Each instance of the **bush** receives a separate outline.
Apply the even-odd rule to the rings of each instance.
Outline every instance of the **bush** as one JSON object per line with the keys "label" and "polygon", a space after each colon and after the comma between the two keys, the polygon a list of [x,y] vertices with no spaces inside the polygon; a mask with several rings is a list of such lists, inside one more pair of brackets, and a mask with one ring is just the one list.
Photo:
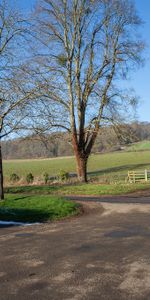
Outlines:
{"label": "bush", "polygon": [[49,180],[49,174],[45,172],[43,175],[44,179],[44,183],[47,184]]}
{"label": "bush", "polygon": [[67,181],[69,178],[69,173],[63,170],[60,170],[60,172],[58,176],[61,181]]}
{"label": "bush", "polygon": [[19,177],[16,173],[12,173],[10,176],[10,181],[14,183],[18,181],[19,181],[20,178]]}
{"label": "bush", "polygon": [[28,184],[33,183],[34,179],[34,177],[32,173],[29,173],[28,175],[27,173],[26,180]]}

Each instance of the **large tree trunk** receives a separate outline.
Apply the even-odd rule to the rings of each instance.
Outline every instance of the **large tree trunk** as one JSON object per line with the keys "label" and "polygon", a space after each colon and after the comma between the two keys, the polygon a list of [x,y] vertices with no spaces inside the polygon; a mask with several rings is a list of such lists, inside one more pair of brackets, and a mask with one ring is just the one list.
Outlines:
{"label": "large tree trunk", "polygon": [[0,200],[4,200],[4,195],[3,180],[3,173],[2,158],[1,144],[1,140],[0,143]]}
{"label": "large tree trunk", "polygon": [[77,153],[75,157],[76,157],[77,168],[77,172],[78,178],[80,182],[87,182],[87,159],[86,157],[82,157],[78,154]]}
{"label": "large tree trunk", "polygon": [[96,124],[95,129],[91,137],[88,142],[86,149],[85,148],[85,143],[83,139],[82,141],[83,136],[81,136],[80,144],[79,142],[78,144],[77,133],[74,131],[72,135],[72,140],[73,148],[76,160],[77,168],[77,172],[78,178],[80,182],[87,182],[87,165],[88,159],[91,153],[92,148],[95,142],[99,130],[99,126],[100,125]]}
{"label": "large tree trunk", "polygon": [[87,182],[87,160],[89,158],[84,155],[83,154],[83,150],[82,152],[83,148],[80,152],[78,143],[77,139],[77,135],[75,131],[74,131],[72,135],[72,143],[75,157],[76,161],[77,169],[77,175],[80,182]]}

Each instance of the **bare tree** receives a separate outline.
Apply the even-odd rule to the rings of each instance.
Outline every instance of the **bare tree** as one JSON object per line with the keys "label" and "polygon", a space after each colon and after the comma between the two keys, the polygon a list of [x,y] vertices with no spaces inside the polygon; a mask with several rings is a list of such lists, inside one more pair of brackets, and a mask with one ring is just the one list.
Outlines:
{"label": "bare tree", "polygon": [[48,129],[50,126],[58,129],[66,130],[71,134],[73,148],[77,163],[77,168],[78,178],[82,181],[87,181],[87,162],[98,133],[100,128],[103,124],[104,120],[110,122],[124,114],[125,109],[130,111],[130,104],[135,104],[134,98],[127,97],[115,87],[120,78],[125,78],[130,70],[141,63],[141,53],[144,47],[143,43],[137,35],[137,31],[141,21],[137,15],[133,2],[129,0],[55,0],[41,0],[36,10],[36,18],[34,35],[36,39],[36,54],[35,65],[36,83],[41,86],[41,99],[38,111],[38,120],[41,118],[43,125]]}
{"label": "bare tree", "polygon": [[33,88],[32,84],[27,81],[27,76],[25,76],[24,69],[21,69],[21,64],[23,64],[23,58],[25,54],[25,41],[23,38],[27,30],[27,26],[22,16],[13,8],[9,7],[9,1],[3,0],[0,5],[0,199],[4,199],[3,180],[2,156],[1,147],[1,142],[3,138],[14,132],[15,132],[23,126],[23,120],[25,117],[24,113],[25,109],[25,104],[31,97],[31,93],[33,97]]}

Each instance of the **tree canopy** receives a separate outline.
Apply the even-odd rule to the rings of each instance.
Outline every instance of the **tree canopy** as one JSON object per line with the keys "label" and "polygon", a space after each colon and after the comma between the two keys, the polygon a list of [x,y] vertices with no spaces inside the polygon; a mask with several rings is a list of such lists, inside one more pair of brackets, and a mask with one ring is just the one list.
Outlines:
{"label": "tree canopy", "polygon": [[117,85],[120,79],[126,78],[129,72],[139,65],[142,61],[141,54],[144,48],[144,44],[137,34],[141,21],[137,14],[133,1],[117,0],[102,0],[96,1],[80,0],[74,0],[70,1],[64,0],[41,0],[35,12],[34,35],[37,42],[35,49],[36,55],[34,62],[34,71],[37,87],[40,83],[41,99],[38,112],[38,117],[41,116],[42,124],[47,129],[51,127],[67,130],[72,135],[72,143],[77,162],[77,167],[78,175],[81,180],[86,180],[86,167],[88,158],[100,128],[106,122],[112,122],[123,119],[125,111],[130,111],[130,106],[135,105],[136,101],[134,96],[119,89]]}

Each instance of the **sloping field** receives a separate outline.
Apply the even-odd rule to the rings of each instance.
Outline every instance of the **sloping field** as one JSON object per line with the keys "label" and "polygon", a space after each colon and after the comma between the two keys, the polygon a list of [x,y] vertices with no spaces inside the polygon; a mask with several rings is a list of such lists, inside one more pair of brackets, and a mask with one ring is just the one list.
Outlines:
{"label": "sloping field", "polygon": [[130,151],[140,151],[144,150],[142,151],[146,150],[150,150],[150,141],[148,140],[144,140],[146,141],[142,141],[140,142],[134,143],[130,146],[129,146],[127,150]]}
{"label": "sloping field", "polygon": [[[128,170],[150,169],[150,151],[144,151],[140,152],[137,151],[133,152],[116,152],[96,155],[92,155],[89,160],[88,166],[88,170],[90,176],[101,176],[106,177],[118,175],[122,175],[126,176]],[[30,172],[36,177],[42,177],[44,172],[46,172],[51,176],[57,175],[61,170],[71,172],[75,172],[76,170],[74,157],[66,157],[62,158],[49,159],[27,160],[12,160],[4,161],[4,175],[6,180],[9,180],[10,174],[15,173],[20,177],[24,177]]]}

